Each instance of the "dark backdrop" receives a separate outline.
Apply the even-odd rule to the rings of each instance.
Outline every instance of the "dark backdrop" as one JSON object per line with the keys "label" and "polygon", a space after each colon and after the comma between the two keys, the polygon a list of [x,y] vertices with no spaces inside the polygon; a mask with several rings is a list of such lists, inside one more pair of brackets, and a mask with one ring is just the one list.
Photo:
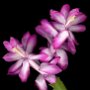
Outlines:
{"label": "dark backdrop", "polygon": [[[1,5],[0,15],[1,21],[0,28],[0,90],[8,89],[9,90],[37,90],[36,85],[35,87],[34,81],[36,77],[38,74],[37,72],[31,69],[31,74],[27,82],[28,83],[22,83],[18,77],[19,76],[9,76],[7,75],[7,71],[10,66],[13,63],[8,63],[3,60],[2,57],[6,52],[7,52],[2,43],[5,40],[9,40],[9,36],[13,36],[19,39],[20,40],[22,36],[26,31],[30,31],[32,34],[36,33],[34,29],[39,23],[41,19],[45,18],[50,19],[49,16],[49,10],[52,9],[58,10],[60,9],[62,5],[67,3],[70,4],[71,8],[79,7],[81,11],[87,15],[88,17],[87,21],[83,24],[85,24],[87,28],[86,32],[82,33],[75,34],[76,37],[79,43],[79,45],[77,48],[77,52],[74,56],[68,53],[69,59],[69,65],[66,71],[64,71],[60,74],[57,76],[60,76],[66,86],[68,90],[88,90],[90,89],[86,89],[88,85],[90,68],[89,62],[90,48],[90,32],[89,28],[90,24],[89,17],[90,7],[89,0],[31,0],[28,2],[6,2],[2,2]],[[46,39],[43,38],[37,34],[38,36],[38,42],[37,47],[36,47],[34,52],[37,53],[39,52],[38,48],[41,46],[46,46]],[[52,90],[50,87],[48,88]]]}

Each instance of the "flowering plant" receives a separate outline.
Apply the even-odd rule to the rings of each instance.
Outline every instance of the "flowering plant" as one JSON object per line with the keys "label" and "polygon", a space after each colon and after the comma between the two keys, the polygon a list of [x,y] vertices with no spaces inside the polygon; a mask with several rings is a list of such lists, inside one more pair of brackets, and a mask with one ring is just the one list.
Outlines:
{"label": "flowering plant", "polygon": [[37,41],[36,35],[32,35],[28,32],[25,33],[22,38],[20,43],[17,39],[16,39],[12,37],[10,38],[10,42],[6,41],[3,42],[3,43],[5,47],[8,51],[10,53],[5,54],[3,57],[4,60],[8,62],[12,62],[16,61],[16,63],[11,66],[8,71],[8,74],[11,75],[18,75],[22,82],[26,82],[30,74],[30,67],[36,70],[39,74],[36,79],[35,82],[39,90],[48,90],[46,82],[50,83],[49,84],[53,89],[54,90],[67,90],[63,83],[60,79],[56,77],[56,74],[60,73],[67,68],[68,64],[68,57],[66,51],[70,52],[73,54],[77,53],[76,52],[76,47],[74,46],[79,44],[78,43],[74,36],[73,32],[84,32],[86,29],[86,27],[80,23],[84,22],[86,19],[86,15],[79,11],[79,8],[77,8],[70,10],[70,6],[68,4],[64,4],[66,5],[63,5],[60,11],[50,10],[50,16],[52,21],[49,22],[49,21],[45,19],[41,20],[41,24],[35,27],[36,32],[42,36],[47,39],[47,47],[42,47],[40,48],[40,52],[39,54],[35,54],[34,55],[33,50],[36,45]]}

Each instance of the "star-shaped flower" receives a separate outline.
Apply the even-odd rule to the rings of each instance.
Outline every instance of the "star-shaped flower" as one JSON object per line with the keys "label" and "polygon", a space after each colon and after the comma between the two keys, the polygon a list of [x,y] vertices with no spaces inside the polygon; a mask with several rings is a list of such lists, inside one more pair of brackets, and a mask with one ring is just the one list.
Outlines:
{"label": "star-shaped flower", "polygon": [[[56,76],[55,75],[63,71],[62,70],[62,69],[58,67],[55,63],[50,62],[48,63],[41,63],[40,68],[41,73],[40,74],[36,79],[35,82],[39,89],[40,90],[47,90],[47,88],[46,81],[51,84],[55,83],[56,81]],[[55,60],[55,62],[56,62],[56,61]]]}
{"label": "star-shaped flower", "polygon": [[67,31],[68,33],[67,42],[67,46],[65,46],[69,49],[67,50],[70,51],[74,54],[76,52],[75,45],[75,44],[78,45],[78,44],[73,34],[73,32],[84,32],[86,29],[85,25],[81,25],[80,23],[84,22],[86,19],[86,15],[79,11],[79,8],[77,8],[70,10],[70,6],[68,4],[64,4],[66,5],[63,5],[60,11],[60,12],[54,10],[50,10],[50,13],[51,19],[55,21],[56,22],[52,22],[53,25],[55,29],[59,32],[60,32],[54,39],[54,40],[53,44],[54,48],[58,48],[61,47],[62,43],[61,42],[62,38],[59,37],[64,37],[65,33],[62,32],[65,31],[63,32]]}
{"label": "star-shaped flower", "polygon": [[41,25],[38,25],[36,28],[36,32],[43,36],[44,37],[48,40],[50,44],[52,44],[55,49],[57,49],[62,48],[62,47],[68,51],[69,51],[74,54],[76,51],[75,44],[78,45],[78,44],[72,32],[81,32],[85,31],[86,27],[85,29],[85,26],[80,24],[82,22],[86,20],[86,15],[82,14],[84,13],[79,12],[79,9],[78,8],[72,9],[70,12],[70,6],[67,4],[63,6],[60,12],[54,10],[50,10],[50,13],[51,19],[55,21],[56,22],[49,22],[45,19],[41,20]]}
{"label": "star-shaped flower", "polygon": [[[21,44],[19,41],[12,37],[10,38],[10,42],[6,41],[3,42],[3,43],[5,47],[9,52],[10,53],[5,54],[3,58],[5,61],[10,62],[16,61],[16,63],[11,66],[8,71],[8,74],[13,75],[14,75],[18,74],[22,82],[28,81],[27,80],[27,79],[30,73],[30,66],[31,66],[29,61],[30,55],[32,52],[36,44],[36,35],[30,35],[30,33],[28,32],[22,37]],[[32,62],[33,64],[33,61]]]}
{"label": "star-shaped flower", "polygon": [[43,54],[47,55],[47,58],[41,59],[40,60],[40,61],[45,62],[50,62],[51,64],[55,64],[59,66],[62,70],[65,70],[67,68],[68,64],[68,58],[67,54],[64,49],[58,49],[56,50],[51,46],[47,48],[42,48],[41,50],[41,54]]}
{"label": "star-shaped flower", "polygon": [[[3,43],[5,47],[9,52],[10,53],[8,53],[5,55],[4,55],[3,59],[8,62],[11,62],[16,61],[16,63],[11,66],[8,71],[8,74],[13,75],[19,75],[20,78],[22,82],[26,82],[30,74],[30,67],[32,67],[34,69],[40,74],[35,81],[40,90],[42,90],[39,88],[43,88],[43,90],[47,90],[46,80],[47,81],[51,84],[51,83],[55,83],[56,79],[55,75],[61,72],[63,70],[60,67],[55,64],[51,63],[53,62],[47,62],[41,63],[40,64],[39,59],[41,60],[46,59],[48,58],[48,54],[43,53],[37,54],[38,55],[32,53],[33,50],[36,44],[36,35],[30,35],[30,33],[28,32],[22,37],[21,44],[19,41],[12,37],[10,38],[10,42],[6,41],[3,42]],[[42,83],[41,81],[42,79]]]}

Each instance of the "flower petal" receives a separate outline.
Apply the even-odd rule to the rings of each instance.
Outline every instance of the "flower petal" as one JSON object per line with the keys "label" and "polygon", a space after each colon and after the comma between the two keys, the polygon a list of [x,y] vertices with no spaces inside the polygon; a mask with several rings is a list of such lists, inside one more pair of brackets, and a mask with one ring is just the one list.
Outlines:
{"label": "flower petal", "polygon": [[50,10],[50,13],[51,19],[56,20],[54,21],[58,22],[62,24],[65,24],[66,21],[64,15],[63,14],[59,12],[54,10]]}
{"label": "flower petal", "polygon": [[60,12],[64,15],[64,16],[66,19],[70,10],[70,8],[69,4],[64,4],[66,5],[63,5]]}
{"label": "flower petal", "polygon": [[37,35],[32,35],[29,39],[27,43],[26,51],[27,53],[31,53],[33,50],[35,46],[37,41],[36,36]]}
{"label": "flower petal", "polygon": [[48,34],[52,36],[56,36],[57,34],[56,28],[55,30],[54,27],[45,19],[43,19],[42,21],[41,19],[41,23],[44,29],[44,31],[48,33]]}
{"label": "flower petal", "polygon": [[68,43],[66,41],[62,46],[61,48],[65,50],[70,52],[70,50],[68,46]]}
{"label": "flower petal", "polygon": [[17,46],[17,42],[15,38],[11,37],[10,38],[10,43],[12,47],[16,47]]}
{"label": "flower petal", "polygon": [[44,58],[46,60],[48,57],[48,55],[44,53],[41,53],[37,55],[29,55],[29,59],[34,60],[38,60],[38,59],[42,61]]}
{"label": "flower petal", "polygon": [[58,56],[61,58],[58,60],[58,63],[60,67],[60,68],[64,69],[63,70],[67,68],[68,64],[68,58],[66,52],[62,49],[58,50],[57,49],[56,56]]}
{"label": "flower petal", "polygon": [[52,57],[52,53],[49,48],[46,48],[42,49],[40,53],[43,54],[47,55],[49,57],[45,58],[42,58],[41,61],[45,61],[46,62],[51,60],[53,56]]}
{"label": "flower petal", "polygon": [[46,32],[45,32],[43,27],[40,25],[38,25],[35,29],[37,30],[35,31],[43,37],[46,38],[49,42],[50,44],[52,40],[52,36],[51,36]]}
{"label": "flower petal", "polygon": [[51,60],[50,64],[57,64],[60,59],[60,57],[56,57],[52,60]]}
{"label": "flower petal", "polygon": [[[70,46],[70,42],[66,42],[68,43],[64,43],[62,47],[62,49],[63,49],[73,54],[77,53],[76,52],[75,45],[72,49]],[[72,45],[71,44],[71,46],[72,46]]]}
{"label": "flower petal", "polygon": [[57,29],[58,31],[62,31],[65,30],[65,26],[62,24],[56,22],[52,22],[52,23],[56,30]]}
{"label": "flower petal", "polygon": [[68,45],[69,51],[73,54],[77,53],[76,52],[76,48],[74,43],[78,43],[75,41],[74,41],[72,37],[69,37],[68,40]]}
{"label": "flower petal", "polygon": [[31,33],[27,32],[23,35],[21,42],[22,40],[22,43],[25,50],[26,48],[28,39],[30,38],[30,34]]}
{"label": "flower petal", "polygon": [[76,8],[72,9],[69,13],[68,18],[72,16],[76,16],[81,14],[81,12],[79,12],[79,8]]}
{"label": "flower petal", "polygon": [[70,26],[69,29],[70,31],[75,32],[84,32],[86,29],[87,28],[83,25],[76,25],[74,26]]}
{"label": "flower petal", "polygon": [[68,31],[65,30],[63,31],[56,36],[53,41],[53,47],[56,49],[61,47],[61,46],[65,41],[68,37],[69,36]]}
{"label": "flower petal", "polygon": [[56,81],[56,76],[54,75],[48,75],[45,79],[51,84],[55,83]]}
{"label": "flower petal", "polygon": [[19,76],[22,82],[26,82],[29,76],[30,72],[30,67],[29,62],[25,60],[23,63],[23,65],[19,74]]}
{"label": "flower petal", "polygon": [[40,67],[40,70],[46,73],[48,73],[48,75],[55,74],[57,74],[61,72],[62,71],[57,65],[45,63],[42,63]]}
{"label": "flower petal", "polygon": [[8,72],[8,75],[18,75],[21,69],[21,68],[17,69],[16,71],[12,72]]}
{"label": "flower petal", "polygon": [[75,38],[73,33],[71,32],[69,32],[69,41],[72,41],[75,45],[79,45],[79,44]]}
{"label": "flower petal", "polygon": [[86,15],[82,14],[81,14],[77,16],[76,16],[74,20],[71,22],[69,26],[78,24],[84,22],[86,19],[87,18]]}
{"label": "flower petal", "polygon": [[37,86],[39,89],[40,90],[47,90],[47,87],[46,82],[43,76],[41,75],[40,75],[36,78],[35,82]]}
{"label": "flower petal", "polygon": [[5,48],[9,51],[12,52],[12,48],[11,44],[7,41],[4,41],[3,43]]}
{"label": "flower petal", "polygon": [[56,51],[52,45],[48,45],[48,46],[50,49],[51,55],[55,53]]}
{"label": "flower petal", "polygon": [[16,53],[8,53],[4,55],[3,58],[4,60],[8,62],[17,61],[19,59],[21,59],[21,56]]}
{"label": "flower petal", "polygon": [[18,61],[9,68],[8,73],[13,73],[17,71],[15,70],[18,70],[21,66],[23,62],[23,59],[21,59]]}

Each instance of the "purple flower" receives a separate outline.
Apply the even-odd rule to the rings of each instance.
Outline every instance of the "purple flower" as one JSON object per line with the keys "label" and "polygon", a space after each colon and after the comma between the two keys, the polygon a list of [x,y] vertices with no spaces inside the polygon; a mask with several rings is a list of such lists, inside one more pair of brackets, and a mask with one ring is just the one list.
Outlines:
{"label": "purple flower", "polygon": [[47,86],[46,81],[47,81],[51,84],[56,82],[56,76],[54,75],[50,75],[46,77],[42,76],[44,75],[40,75],[36,78],[35,82],[37,86],[39,89],[40,90],[47,90]]}
{"label": "purple flower", "polygon": [[[33,65],[35,62],[32,60],[30,60],[31,54],[32,56],[32,52],[36,44],[36,36],[34,35],[30,35],[30,34],[28,31],[25,35],[24,33],[24,37],[23,35],[21,42],[23,43],[19,43],[19,41],[12,37],[11,36],[10,41],[11,42],[5,41],[3,43],[5,47],[9,52],[10,53],[5,54],[3,58],[5,61],[10,62],[16,61],[16,63],[11,66],[8,71],[8,74],[13,75],[14,75],[18,74],[22,82],[28,81],[27,80],[30,73],[30,66],[32,66],[34,69],[35,68],[38,66],[35,66],[33,67]],[[39,55],[38,58],[43,56]]]}
{"label": "purple flower", "polygon": [[69,49],[69,51],[70,49],[73,54],[76,52],[75,45],[75,44],[78,45],[78,44],[72,32],[83,32],[87,29],[86,28],[85,26],[80,24],[81,23],[86,20],[86,15],[81,12],[79,12],[79,8],[72,9],[70,12],[70,6],[68,4],[64,4],[66,5],[63,5],[60,11],[60,12],[54,10],[50,10],[50,15],[52,20],[54,20],[57,22],[52,22],[53,26],[57,29],[55,30],[59,30],[57,31],[61,33],[57,35],[54,39],[54,40],[53,44],[54,48],[58,48],[61,47],[62,43],[60,42],[63,41],[61,37],[60,39],[60,36],[63,37],[63,35],[66,35],[62,32],[65,31],[63,32],[67,31],[69,35],[68,34],[67,45]]}
{"label": "purple flower", "polygon": [[35,82],[39,89],[40,90],[47,90],[47,88],[46,81],[50,83],[51,84],[56,82],[56,78],[55,74],[57,74],[63,71],[62,70],[61,68],[60,68],[56,65],[50,62],[51,63],[42,63],[40,66],[40,75],[36,78]]}
{"label": "purple flower", "polygon": [[[32,52],[36,44],[36,36],[34,35],[30,35],[30,33],[28,32],[22,37],[21,44],[19,41],[12,37],[10,38],[10,42],[6,41],[3,42],[3,43],[5,47],[9,52],[10,53],[5,54],[3,57],[4,60],[8,62],[11,62],[16,61],[16,63],[11,66],[8,71],[8,74],[13,75],[19,75],[20,78],[22,82],[26,82],[30,74],[30,67],[34,68],[40,75],[39,75],[35,81],[38,87],[41,88],[44,90],[47,90],[46,80],[47,81],[50,83],[55,83],[56,79],[55,75],[61,72],[62,70],[59,66],[54,63],[54,64],[51,62],[47,62],[41,63],[40,64],[39,59],[41,60],[46,59],[48,58],[48,54],[42,53],[41,53],[37,55],[33,54]],[[43,79],[42,84],[43,87],[40,87],[41,83],[40,85],[42,79]],[[40,89],[41,90],[42,90],[42,89]]]}
{"label": "purple flower", "polygon": [[70,12],[70,6],[67,4],[66,4],[61,8],[60,12],[54,10],[50,10],[50,13],[51,19],[55,21],[56,22],[51,22],[51,23],[46,20],[45,19],[41,20],[41,25],[38,25],[36,28],[36,32],[43,36],[44,37],[48,40],[50,44],[52,44],[55,49],[57,49],[62,48],[62,47],[68,51],[69,51],[74,54],[76,51],[75,44],[78,45],[78,44],[72,32],[81,32],[85,31],[86,27],[85,26],[80,24],[82,22],[86,20],[86,16],[82,13],[78,11],[80,10],[78,8],[72,9]]}
{"label": "purple flower", "polygon": [[56,50],[51,46],[47,48],[42,48],[41,50],[41,54],[43,54],[47,55],[47,58],[41,59],[39,60],[43,62],[48,62],[52,64],[58,65],[62,70],[66,69],[68,65],[68,57],[65,51],[63,50],[65,49],[58,49]]}
{"label": "purple flower", "polygon": [[48,41],[48,47],[41,47],[40,50],[41,50],[39,54],[33,54],[33,50],[36,44],[37,38],[36,40],[36,35],[30,35],[30,33],[28,32],[24,34],[20,42],[16,39],[12,37],[10,38],[10,42],[6,41],[3,42],[3,43],[5,47],[8,51],[8,53],[3,56],[3,59],[8,62],[11,62],[16,61],[16,63],[11,66],[8,71],[8,74],[11,75],[18,75],[22,82],[26,82],[30,74],[30,67],[31,67],[36,70],[39,74],[35,81],[36,85],[38,86],[39,90],[47,90],[47,88],[46,81],[50,83],[51,84],[56,82],[56,77],[55,75],[61,72],[67,68],[68,64],[68,57],[65,51],[66,50],[72,53],[73,54],[75,54],[76,50],[75,44],[76,45],[78,45],[78,43],[75,38],[73,34],[73,32],[82,32],[86,30],[86,28],[85,26],[80,24],[86,20],[86,15],[79,11],[79,8],[72,9],[70,12],[70,7],[68,4],[64,4],[66,5],[63,5],[60,11],[60,12],[54,10],[50,10],[50,15],[52,20],[55,20],[51,22],[47,22],[49,21],[45,19],[41,20],[41,25],[38,25],[36,28],[36,32],[40,34],[41,36],[45,37]]}

